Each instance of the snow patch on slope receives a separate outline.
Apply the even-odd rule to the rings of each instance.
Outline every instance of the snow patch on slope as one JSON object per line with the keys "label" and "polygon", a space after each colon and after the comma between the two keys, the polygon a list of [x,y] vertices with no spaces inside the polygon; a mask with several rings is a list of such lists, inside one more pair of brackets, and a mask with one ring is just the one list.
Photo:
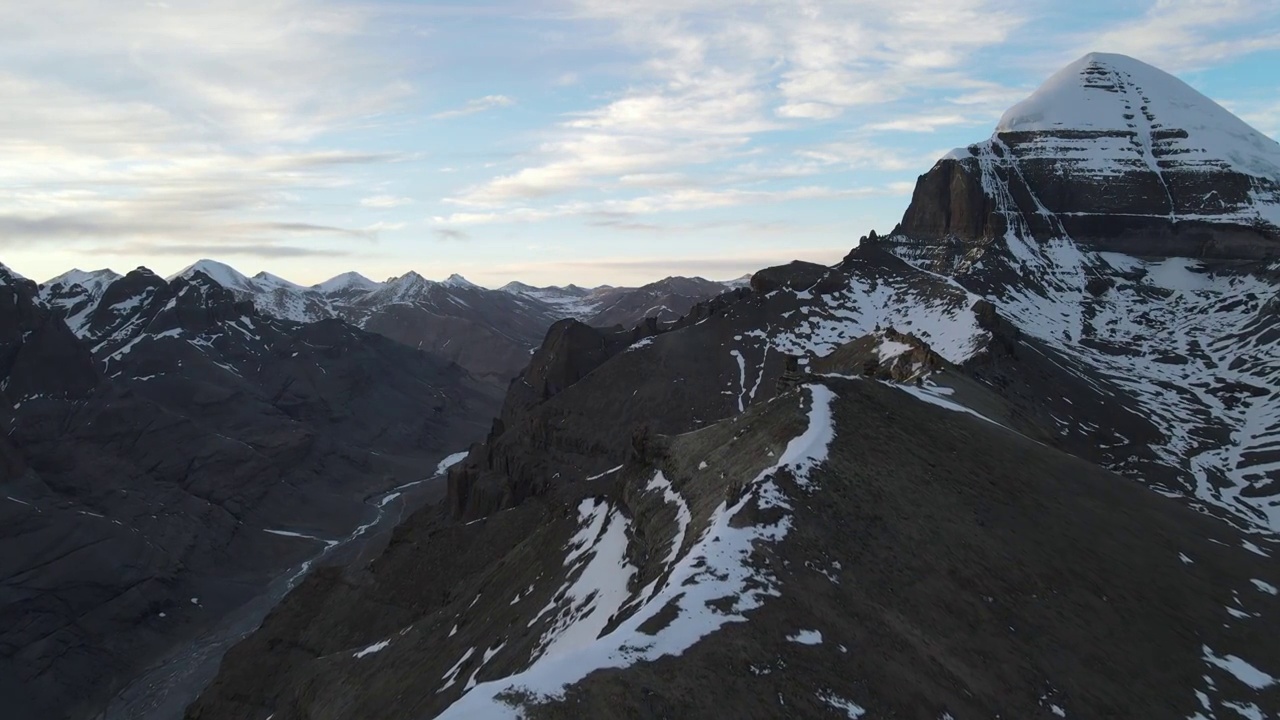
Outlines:
{"label": "snow patch on slope", "polygon": [[953,363],[962,363],[984,348],[990,334],[980,328],[972,308],[980,298],[944,277],[925,290],[903,277],[871,277],[855,272],[846,290],[812,299],[804,308],[805,316],[794,328],[775,333],[768,344],[780,352],[800,356],[820,356],[828,354],[843,344],[876,331],[879,327],[892,327],[901,332],[912,334],[924,341],[937,353]]}
{"label": "snow patch on slope", "polygon": [[[833,392],[823,385],[809,385],[811,403],[807,430],[790,441],[774,466],[765,469],[745,487],[749,490],[732,507],[723,501],[712,514],[705,533],[676,564],[656,594],[614,630],[583,645],[543,654],[527,669],[509,677],[479,684],[447,709],[440,718],[519,718],[519,703],[560,697],[565,687],[597,669],[626,667],[635,663],[681,653],[727,623],[747,621],[746,613],[760,606],[765,598],[780,594],[773,576],[749,563],[756,543],[779,541],[787,535],[792,521],[786,514],[773,525],[731,527],[730,520],[753,499],[765,508],[790,509],[790,501],[776,482],[775,474],[785,467],[802,487],[811,483],[810,472],[824,461],[834,436]],[[592,528],[609,525],[609,517],[616,512],[604,502],[587,500],[579,509],[585,525],[577,538],[591,538],[611,556],[617,549],[613,540],[599,542],[607,527],[593,534]],[[639,628],[667,607],[676,609],[675,618],[659,629],[647,633]],[[722,611],[710,603],[735,598],[735,606]],[[571,551],[568,563],[587,553],[583,546]]]}

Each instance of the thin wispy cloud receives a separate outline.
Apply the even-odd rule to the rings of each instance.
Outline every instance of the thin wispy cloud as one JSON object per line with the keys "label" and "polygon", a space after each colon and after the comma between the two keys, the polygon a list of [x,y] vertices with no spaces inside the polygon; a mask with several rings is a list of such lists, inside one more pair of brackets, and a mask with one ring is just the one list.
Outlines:
{"label": "thin wispy cloud", "polygon": [[454,225],[479,225],[508,222],[527,223],[574,216],[623,216],[627,217],[775,204],[788,202],[893,195],[902,193],[900,184],[882,187],[842,188],[819,186],[806,186],[784,190],[710,189],[689,188],[663,193],[594,202],[577,201],[538,208],[518,207],[487,212],[460,212],[433,218],[436,223]]}
{"label": "thin wispy cloud", "polygon": [[1137,18],[1116,24],[1104,31],[1079,40],[1078,48],[1096,49],[1102,47],[1112,51],[1130,54],[1172,72],[1191,69],[1261,51],[1280,49],[1280,36],[1276,22],[1280,9],[1273,0],[1156,0]]}
{"label": "thin wispy cloud", "polygon": [[[636,81],[618,97],[591,109],[576,112],[548,132],[552,137],[529,153],[540,160],[447,198],[454,204],[490,210],[450,216],[464,222],[489,222],[498,217],[527,222],[576,214],[575,203],[530,207],[529,202],[590,189],[615,195],[610,202],[642,212],[668,212],[721,207],[725,198],[799,198],[794,190],[761,192],[735,185],[717,164],[747,157],[761,149],[753,144],[803,124],[833,120],[852,108],[883,103],[943,82],[939,76],[959,69],[973,51],[1001,42],[1024,22],[1016,4],[999,0],[955,0],[909,4],[871,1],[852,7],[763,2],[744,8],[719,0],[645,4],[584,0],[573,4],[576,17],[610,23],[617,42],[641,52]],[[712,187],[686,196],[707,198],[704,203],[658,202],[633,195],[636,177],[671,175],[680,169]],[[837,160],[823,161],[817,149],[797,176],[844,169]],[[962,116],[934,114],[913,131],[924,131],[967,122]],[[866,130],[902,130],[908,127],[900,120],[866,124]],[[891,154],[886,150],[870,147],[866,151]]]}
{"label": "thin wispy cloud", "polygon": [[908,116],[889,121],[872,123],[865,126],[869,131],[923,132],[931,133],[936,131],[940,128],[961,125],[972,125],[976,123],[965,116],[956,114],[939,115],[932,114]]}
{"label": "thin wispy cloud", "polygon": [[288,245],[252,244],[237,244],[221,243],[214,245],[184,244],[152,244],[113,246],[103,245],[95,246],[90,250],[94,255],[117,256],[135,256],[139,254],[157,256],[188,257],[192,255],[216,255],[220,257],[233,257],[263,259],[345,258],[349,258],[356,253],[345,250],[301,247]]}
{"label": "thin wispy cloud", "polygon": [[393,196],[391,195],[379,195],[362,198],[360,202],[361,206],[368,208],[393,208],[408,205],[414,202],[411,198]]}
{"label": "thin wispy cloud", "polygon": [[514,105],[515,101],[503,95],[490,95],[471,100],[461,107],[433,114],[429,117],[437,120],[463,117],[481,113],[498,108]]}
{"label": "thin wispy cloud", "polygon": [[435,228],[432,233],[441,240],[454,241],[461,241],[469,239],[470,235],[465,231],[454,228]]}

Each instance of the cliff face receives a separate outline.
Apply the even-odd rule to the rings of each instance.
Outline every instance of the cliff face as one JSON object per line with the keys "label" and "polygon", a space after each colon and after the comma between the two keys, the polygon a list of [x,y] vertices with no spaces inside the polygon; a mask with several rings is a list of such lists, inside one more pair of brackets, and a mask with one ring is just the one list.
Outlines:
{"label": "cliff face", "polygon": [[1280,146],[1177,79],[1131,58],[1093,53],[1061,70],[1030,97],[1007,111],[990,139],[950,153],[919,179],[912,202],[894,235],[902,244],[930,246],[936,257],[961,265],[966,252],[1012,233],[1026,239],[1070,238],[1087,249],[1156,257],[1199,257],[1230,260],[1256,260],[1275,256],[1280,247]]}

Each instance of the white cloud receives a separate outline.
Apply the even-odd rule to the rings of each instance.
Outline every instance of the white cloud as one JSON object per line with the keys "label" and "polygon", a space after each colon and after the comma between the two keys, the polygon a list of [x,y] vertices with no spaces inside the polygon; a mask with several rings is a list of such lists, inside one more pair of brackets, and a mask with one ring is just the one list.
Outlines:
{"label": "white cloud", "polygon": [[918,132],[931,133],[942,127],[973,124],[972,120],[962,115],[954,114],[925,114],[903,117],[889,121],[873,123],[866,126],[866,130],[877,131]]}
{"label": "white cloud", "polygon": [[[774,133],[796,130],[816,121],[848,120],[848,109],[873,106],[943,87],[983,88],[959,72],[974,51],[1001,42],[1024,21],[1015,0],[927,0],[910,4],[891,0],[864,0],[844,5],[768,0],[743,5],[727,0],[661,0],[640,4],[618,0],[580,0],[571,3],[571,18],[610,27],[616,44],[638,54],[634,80],[624,91],[592,108],[575,112],[546,131],[547,139],[523,157],[523,167],[456,192],[447,202],[469,208],[456,216],[459,222],[530,221],[579,212],[576,204],[555,196],[605,196],[581,203],[594,208],[611,202],[629,212],[661,212],[671,204],[627,195],[653,178],[680,179],[688,193],[709,193],[702,200],[748,197],[759,190],[737,184],[767,179],[759,173],[725,172],[722,166],[755,154],[777,153],[762,141]],[[900,155],[864,139],[859,155],[850,148],[823,148],[806,157],[770,163],[776,179],[852,168],[907,169]],[[904,120],[853,118],[852,129],[929,131],[968,121],[958,114],[934,113],[908,125]]]}
{"label": "white cloud", "polygon": [[511,174],[495,178],[479,186],[468,189],[449,201],[455,204],[485,207],[497,207],[513,201],[525,201],[589,187],[600,179],[615,180],[620,177],[686,167],[722,158],[745,143],[745,139],[736,137],[711,137],[679,142],[656,135],[624,135],[601,133],[586,133],[543,145],[536,154],[549,158],[546,162],[528,167]]}
{"label": "white cloud", "polygon": [[843,113],[843,109],[839,106],[821,102],[802,102],[800,103],[789,103],[778,107],[775,111],[779,117],[798,119],[809,119],[822,120],[837,117]]}
{"label": "white cloud", "polygon": [[756,206],[796,201],[899,194],[902,190],[895,185],[883,187],[840,188],[821,186],[809,186],[778,190],[764,190],[684,188],[668,192],[635,197],[588,202],[580,200],[539,208],[525,206],[481,212],[462,212],[431,218],[438,225],[478,225],[500,223],[530,223],[575,216],[629,217],[655,214],[719,209],[749,205]]}
{"label": "white cloud", "polygon": [[411,198],[392,196],[393,195],[379,195],[362,198],[360,203],[363,207],[383,209],[399,207],[410,204],[414,202]]}
{"label": "white cloud", "polygon": [[493,109],[515,105],[515,100],[503,95],[489,95],[471,100],[461,107],[446,111],[435,113],[429,117],[436,119],[447,119],[468,116],[484,112]]}
{"label": "white cloud", "polygon": [[1280,49],[1280,5],[1272,0],[1155,0],[1141,18],[1115,24],[1102,33],[1091,33],[1089,37],[1080,39],[1075,52],[1077,57],[1092,51],[1118,52],[1130,55],[1171,72],[1202,67],[1209,64],[1263,50]]}
{"label": "white cloud", "polygon": [[413,92],[389,56],[368,52],[361,39],[377,20],[372,11],[333,2],[219,0],[197,3],[103,3],[92,0],[49,0],[38,5],[0,2],[0,95],[6,99],[0,118],[0,223],[25,241],[106,242],[115,247],[145,242],[207,246],[221,242],[243,248],[248,240],[266,245],[312,236],[368,237],[362,230],[297,221],[302,191],[346,186],[350,175],[391,158],[383,155],[319,148],[322,138],[369,123],[368,118],[393,108]]}

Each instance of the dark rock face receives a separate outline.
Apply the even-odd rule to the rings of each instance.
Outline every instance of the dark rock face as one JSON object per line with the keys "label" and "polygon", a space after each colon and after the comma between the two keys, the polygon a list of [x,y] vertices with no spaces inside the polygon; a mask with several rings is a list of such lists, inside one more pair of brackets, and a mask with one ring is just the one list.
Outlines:
{"label": "dark rock face", "polygon": [[[1007,234],[1011,217],[1016,220],[1019,234],[1042,240],[1068,235],[1088,249],[1147,257],[1197,257],[1233,260],[1258,260],[1280,255],[1280,231],[1271,225],[1205,221],[1169,215],[1168,209],[1135,204],[1113,209],[1093,204],[1078,184],[1063,184],[1062,171],[1046,159],[1021,161],[1013,148],[1004,162],[943,159],[918,180],[912,202],[891,238],[907,246],[944,237],[949,245],[937,256],[941,266],[957,267],[968,249],[984,247]],[[1098,184],[1096,192],[1113,205],[1116,198],[1151,198],[1138,187],[1117,188],[1114,178]],[[1212,193],[1219,179],[1197,175],[1204,184],[1197,187],[1201,194]],[[992,198],[984,192],[984,178],[1005,195]],[[1238,182],[1242,176],[1229,176],[1221,182]],[[1047,208],[1054,215],[1045,217],[1039,208]]]}
{"label": "dark rock face", "polygon": [[891,327],[842,345],[830,354],[813,360],[810,366],[811,372],[819,374],[830,374],[869,378],[902,383],[912,383],[929,376],[946,370],[950,364],[915,335],[899,332]]}
{"label": "dark rock face", "polygon": [[795,291],[802,291],[812,289],[820,293],[832,292],[840,287],[840,275],[831,273],[830,269],[824,266],[801,261],[794,261],[786,265],[765,269],[751,275],[750,286],[753,291],[759,293],[767,293],[783,288]]}
{"label": "dark rock face", "polygon": [[458,363],[476,376],[490,381],[498,388],[504,387],[528,361],[530,349],[536,347],[554,318],[547,307],[512,294],[469,285],[449,285],[427,281],[415,273],[410,273],[373,291],[335,304],[336,316],[362,328],[385,336],[411,347],[434,353]]}
{"label": "dark rock face", "polygon": [[971,163],[948,159],[940,161],[927,173],[919,177],[909,206],[897,231],[907,235],[933,238],[952,236],[968,242],[999,237],[1004,233],[1003,217],[997,213],[993,201],[984,191],[979,174]]}
{"label": "dark rock face", "polygon": [[97,383],[99,375],[91,355],[56,315],[34,301],[37,289],[34,283],[16,278],[5,270],[0,269],[0,377],[4,378],[3,391],[5,397],[12,403],[35,398],[77,399],[86,396]]}
{"label": "dark rock face", "polygon": [[336,320],[305,325],[264,317],[212,279],[199,273],[167,283],[148,272],[136,271],[107,286],[81,340],[37,298],[34,283],[0,276],[0,381],[6,402],[0,413],[0,575],[0,699],[7,719],[94,717],[111,695],[149,665],[219,622],[275,579],[372,515],[366,497],[430,475],[439,458],[479,438],[498,403],[495,394],[456,365]]}

